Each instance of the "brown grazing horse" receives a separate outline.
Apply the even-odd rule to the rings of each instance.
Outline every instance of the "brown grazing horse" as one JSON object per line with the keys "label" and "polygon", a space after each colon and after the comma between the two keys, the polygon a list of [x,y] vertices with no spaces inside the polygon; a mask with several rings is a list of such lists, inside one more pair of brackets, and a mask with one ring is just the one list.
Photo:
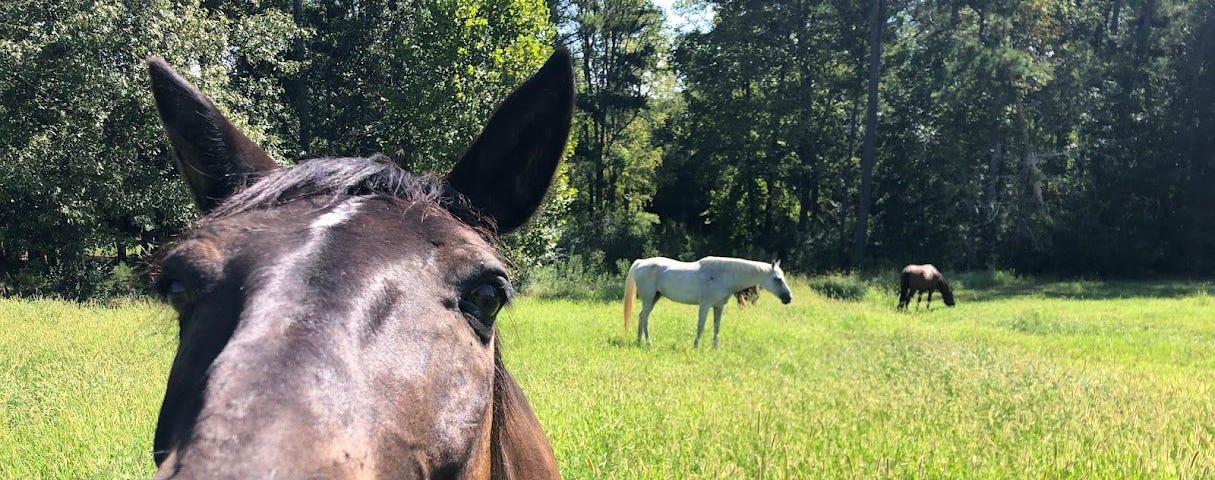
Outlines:
{"label": "brown grazing horse", "polygon": [[561,49],[533,76],[511,94],[489,120],[483,132],[445,177],[411,174],[381,157],[316,159],[283,169],[228,121],[213,103],[158,57],[149,61],[153,94],[179,170],[205,218],[164,253],[155,288],[177,312],[180,344],[169,375],[154,439],[155,479],[519,479],[559,479],[553,451],[519,386],[504,367],[494,324],[498,312],[512,297],[507,263],[495,248],[495,236],[521,227],[541,204],[566,143],[573,107],[574,83],[570,54]]}
{"label": "brown grazing horse", "polygon": [[947,306],[953,307],[955,302],[951,288],[939,270],[930,264],[920,265],[911,264],[904,267],[901,272],[900,299],[897,307],[898,311],[904,309],[908,306],[912,295],[918,293],[917,300],[917,310],[924,292],[928,292],[928,302],[926,308],[930,309],[933,291],[940,291],[942,299]]}
{"label": "brown grazing horse", "polygon": [[733,294],[739,307],[744,307],[756,305],[759,297],[757,286],[752,286],[739,291]]}

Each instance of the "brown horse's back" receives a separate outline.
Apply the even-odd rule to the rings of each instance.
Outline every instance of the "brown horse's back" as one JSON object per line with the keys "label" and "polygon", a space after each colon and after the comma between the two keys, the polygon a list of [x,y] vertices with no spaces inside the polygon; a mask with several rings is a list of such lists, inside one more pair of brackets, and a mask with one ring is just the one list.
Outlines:
{"label": "brown horse's back", "polygon": [[941,272],[931,264],[918,265],[910,264],[903,268],[901,272],[908,283],[908,287],[917,290],[926,290],[934,288],[937,282],[942,276]]}

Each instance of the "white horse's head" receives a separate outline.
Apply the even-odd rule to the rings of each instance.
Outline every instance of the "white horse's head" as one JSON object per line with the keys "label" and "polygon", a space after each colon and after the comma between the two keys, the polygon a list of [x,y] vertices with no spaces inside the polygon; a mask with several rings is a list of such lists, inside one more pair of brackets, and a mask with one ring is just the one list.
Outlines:
{"label": "white horse's head", "polygon": [[783,304],[789,304],[792,299],[792,293],[786,281],[784,273],[781,269],[779,260],[773,260],[769,274],[761,284],[763,288],[776,296],[781,300]]}

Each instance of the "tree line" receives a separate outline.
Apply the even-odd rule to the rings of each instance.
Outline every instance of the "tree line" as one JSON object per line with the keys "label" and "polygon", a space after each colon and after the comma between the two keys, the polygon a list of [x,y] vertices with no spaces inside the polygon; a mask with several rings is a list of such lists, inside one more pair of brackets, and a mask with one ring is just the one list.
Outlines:
{"label": "tree line", "polygon": [[651,0],[206,1],[16,0],[0,3],[0,170],[0,284],[10,293],[48,293],[84,297],[108,293],[116,274],[134,275],[156,249],[198,218],[175,174],[148,92],[144,59],[159,54],[187,74],[283,165],[318,156],[385,154],[412,171],[443,171],[473,136],[496,103],[560,44],[575,53],[579,78],[578,112],[568,159],[539,223],[506,241],[509,252],[523,266],[571,260],[610,270],[621,260],[658,254],[688,259],[708,254],[782,258],[791,269],[821,270],[928,261],[951,268],[1012,268],[1024,271],[1099,274],[1210,273],[1215,261],[1215,5],[1201,0],[948,1],[692,0],[678,5],[696,24],[674,30]]}

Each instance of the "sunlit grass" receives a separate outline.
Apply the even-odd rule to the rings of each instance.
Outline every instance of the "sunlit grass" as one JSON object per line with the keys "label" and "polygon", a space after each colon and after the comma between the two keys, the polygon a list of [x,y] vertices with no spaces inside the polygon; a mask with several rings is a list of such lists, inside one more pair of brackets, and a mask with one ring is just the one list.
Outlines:
{"label": "sunlit grass", "polygon": [[50,478],[147,478],[151,472],[151,438],[166,374],[177,340],[164,306],[133,302],[122,308],[86,306],[57,301],[36,301],[0,300],[0,478],[13,479]]}
{"label": "sunlit grass", "polygon": [[[795,303],[785,307],[768,294],[752,309],[726,308],[720,349],[691,350],[696,308],[661,301],[651,319],[652,347],[634,346],[635,332],[622,332],[619,302],[523,299],[499,319],[505,358],[543,421],[566,478],[872,478],[876,477],[1055,478],[1201,478],[1215,476],[1215,305],[1210,284],[1188,282],[1039,282],[1012,276],[975,275],[955,281],[987,287],[959,289],[957,308],[897,314],[889,287],[873,281],[854,301],[828,299],[810,288],[856,287],[847,279],[795,282]],[[156,412],[176,338],[165,308],[136,302],[123,308],[83,307],[58,301],[0,301],[0,478],[88,478],[145,477],[151,472],[150,447]]]}

